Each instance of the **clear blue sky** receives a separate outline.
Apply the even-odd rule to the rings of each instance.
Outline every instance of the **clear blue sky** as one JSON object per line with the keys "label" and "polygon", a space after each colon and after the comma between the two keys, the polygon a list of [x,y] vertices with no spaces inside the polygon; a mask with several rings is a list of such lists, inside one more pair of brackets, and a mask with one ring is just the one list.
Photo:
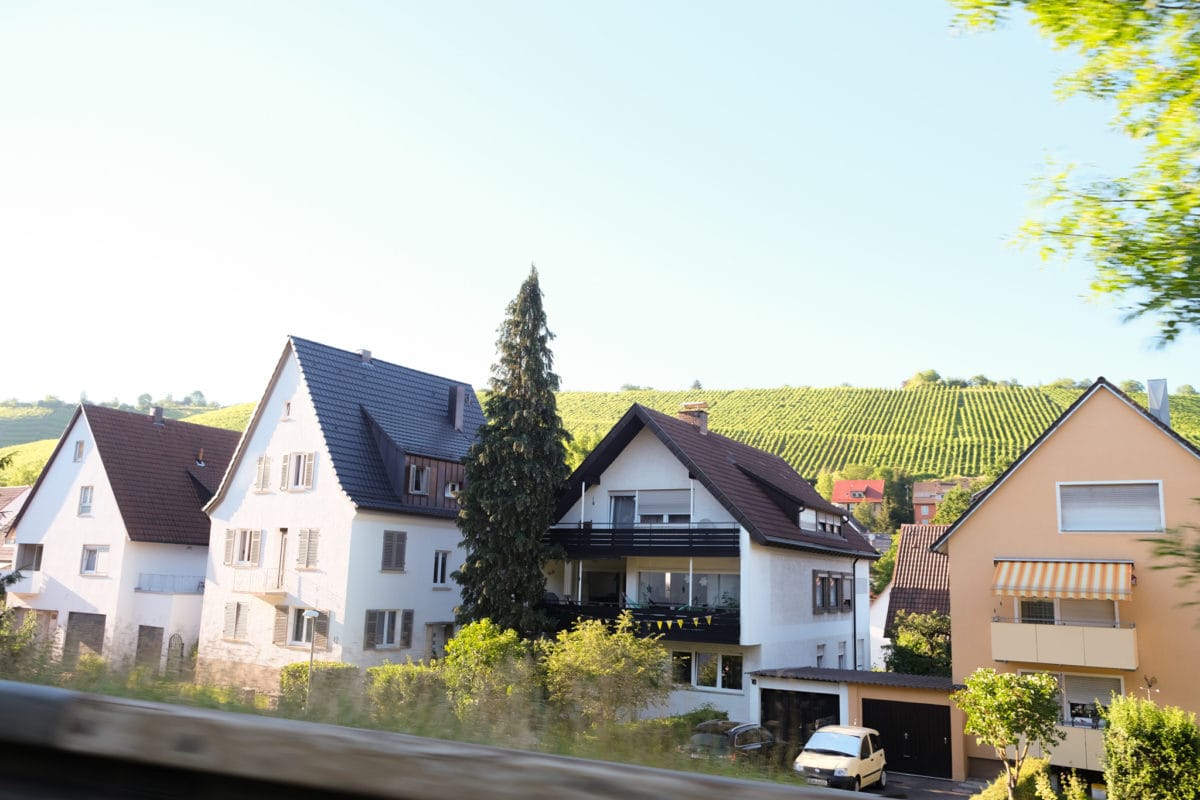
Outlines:
{"label": "clear blue sky", "polygon": [[1107,110],[1086,101],[1056,102],[1052,83],[1070,64],[1022,22],[991,34],[954,35],[949,5],[932,0],[853,3],[553,2],[87,2],[54,4],[0,1],[0,245],[7,340],[0,396],[105,399],[201,391],[224,404],[257,399],[289,332],[484,386],[504,309],[534,262],[539,267],[563,388],[611,390],[629,382],[665,389],[830,385],[895,386],[918,369],[1035,382],[1097,376],[1200,384],[1200,336],[1157,351],[1149,324],[1122,324],[1119,308],[1085,300],[1090,272],[1084,264],[1043,266],[1036,254],[1005,244],[1029,209],[1029,184],[1049,154],[1113,171],[1128,165],[1133,150],[1109,130]]}

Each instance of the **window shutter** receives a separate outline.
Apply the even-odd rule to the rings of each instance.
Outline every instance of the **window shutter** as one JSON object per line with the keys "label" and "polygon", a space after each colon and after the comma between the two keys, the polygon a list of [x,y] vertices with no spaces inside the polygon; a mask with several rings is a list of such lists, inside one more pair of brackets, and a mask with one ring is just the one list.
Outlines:
{"label": "window shutter", "polygon": [[377,640],[376,634],[377,620],[377,611],[369,610],[366,614],[363,649],[375,649]]}
{"label": "window shutter", "polygon": [[234,638],[242,640],[248,639],[248,613],[249,605],[244,603],[235,603],[235,609],[236,619],[234,631]]}
{"label": "window shutter", "polygon": [[251,540],[250,547],[250,555],[249,562],[253,565],[257,565],[260,563],[261,549],[261,541],[262,531],[250,531]]}
{"label": "window shutter", "polygon": [[306,562],[308,551],[310,531],[302,528],[299,534],[299,544],[297,550],[297,555],[296,562],[297,566],[302,567],[309,566]]}
{"label": "window shutter", "polygon": [[256,474],[254,484],[255,489],[260,490],[264,488],[264,473],[266,468],[265,457],[260,457],[257,459],[256,470]]}
{"label": "window shutter", "polygon": [[395,531],[384,531],[384,537],[382,569],[390,571],[401,571],[405,570],[407,532]]}
{"label": "window shutter", "polygon": [[303,484],[304,488],[312,488],[314,471],[315,456],[315,452],[311,452],[304,455],[303,470]]}
{"label": "window shutter", "polygon": [[390,569],[394,559],[395,545],[395,541],[394,532],[389,531],[385,531],[384,534],[381,565],[381,569],[386,570]]}
{"label": "window shutter", "polygon": [[273,643],[279,645],[285,645],[288,641],[289,608],[285,606],[276,606],[273,636]]}
{"label": "window shutter", "polygon": [[413,610],[407,609],[402,611],[401,616],[400,646],[406,648],[412,647]]}
{"label": "window shutter", "polygon": [[330,648],[328,633],[329,627],[329,613],[323,610],[314,621],[314,644],[316,649],[329,650]]}
{"label": "window shutter", "polygon": [[227,529],[226,532],[224,559],[224,564],[229,565],[233,562],[235,532],[231,529]]}
{"label": "window shutter", "polygon": [[1061,531],[1162,531],[1162,517],[1159,484],[1134,484],[1060,485]]}
{"label": "window shutter", "polygon": [[319,534],[319,530],[310,530],[309,535],[306,562],[306,566],[311,567],[316,567],[317,563],[318,554]]}
{"label": "window shutter", "polygon": [[236,603],[225,603],[225,608],[223,634],[224,638],[233,638],[235,634],[236,620]]}
{"label": "window shutter", "polygon": [[289,473],[291,454],[285,454],[282,460],[281,469],[281,480],[280,487],[281,491],[285,491],[289,489]]}
{"label": "window shutter", "polygon": [[686,489],[678,490],[647,490],[639,492],[637,498],[637,509],[639,515],[689,514],[691,509],[690,491]]}

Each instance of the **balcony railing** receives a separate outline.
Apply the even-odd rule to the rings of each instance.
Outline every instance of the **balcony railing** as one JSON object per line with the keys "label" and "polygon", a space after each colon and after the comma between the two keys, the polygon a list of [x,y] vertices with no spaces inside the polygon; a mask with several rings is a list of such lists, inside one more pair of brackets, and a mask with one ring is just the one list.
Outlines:
{"label": "balcony railing", "polygon": [[991,626],[992,656],[995,660],[1070,666],[1079,666],[1131,670],[1137,668],[1138,662],[1136,630],[1132,624],[1107,623],[1065,620],[1042,623],[995,617]]}
{"label": "balcony railing", "polygon": [[[655,606],[629,609],[638,627],[637,632],[643,635],[662,635],[667,640],[731,644],[740,644],[740,610],[723,608]],[[545,608],[557,621],[560,630],[569,628],[577,619],[596,620],[612,623],[623,610],[617,603],[547,603]]]}
{"label": "balcony railing", "polygon": [[581,527],[578,523],[553,526],[546,534],[546,543],[565,549],[567,558],[612,557],[646,555],[669,556],[737,556],[739,552],[739,527],[734,523],[648,524],[585,523]]}
{"label": "balcony railing", "polygon": [[45,587],[46,579],[46,572],[26,569],[20,569],[12,571],[19,574],[19,579],[6,587],[6,591],[15,595],[36,595],[41,593]]}
{"label": "balcony railing", "polygon": [[205,582],[205,576],[139,573],[138,584],[134,591],[151,593],[174,594],[203,594]]}
{"label": "balcony railing", "polygon": [[285,595],[289,592],[286,585],[287,577],[286,571],[277,569],[235,569],[233,573],[234,579],[232,591],[263,595]]}

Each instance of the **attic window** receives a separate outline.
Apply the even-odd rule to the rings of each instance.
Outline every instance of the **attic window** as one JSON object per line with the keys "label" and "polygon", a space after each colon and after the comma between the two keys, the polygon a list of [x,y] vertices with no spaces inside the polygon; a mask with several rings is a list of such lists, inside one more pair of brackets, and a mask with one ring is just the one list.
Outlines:
{"label": "attic window", "polygon": [[83,459],[84,449],[85,445],[83,440],[77,440],[74,444],[74,453],[73,462],[81,462]]}
{"label": "attic window", "polygon": [[461,484],[455,481],[451,481],[446,484],[444,492],[444,496],[447,498],[453,498],[456,500],[461,490]]}
{"label": "attic window", "polygon": [[283,402],[282,407],[282,419],[287,420],[291,418],[292,404],[290,400]]}
{"label": "attic window", "polygon": [[430,468],[426,466],[411,465],[409,469],[409,485],[408,490],[410,494],[425,495],[429,494],[429,488]]}
{"label": "attic window", "polygon": [[853,498],[864,498],[864,492],[860,491],[852,491],[849,495]]}

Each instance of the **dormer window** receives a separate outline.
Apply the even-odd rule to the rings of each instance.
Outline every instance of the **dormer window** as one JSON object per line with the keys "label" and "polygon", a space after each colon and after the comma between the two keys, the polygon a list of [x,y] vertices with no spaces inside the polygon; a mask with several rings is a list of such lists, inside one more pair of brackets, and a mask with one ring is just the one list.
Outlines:
{"label": "dormer window", "polygon": [[451,481],[446,484],[444,492],[444,496],[447,498],[457,499],[459,494],[461,491],[461,484],[455,481]]}
{"label": "dormer window", "polygon": [[853,491],[850,493],[850,497],[860,499],[864,497],[864,492],[860,491]]}
{"label": "dormer window", "polygon": [[409,484],[408,491],[410,494],[423,495],[429,494],[430,467],[426,466],[411,465],[409,469]]}

